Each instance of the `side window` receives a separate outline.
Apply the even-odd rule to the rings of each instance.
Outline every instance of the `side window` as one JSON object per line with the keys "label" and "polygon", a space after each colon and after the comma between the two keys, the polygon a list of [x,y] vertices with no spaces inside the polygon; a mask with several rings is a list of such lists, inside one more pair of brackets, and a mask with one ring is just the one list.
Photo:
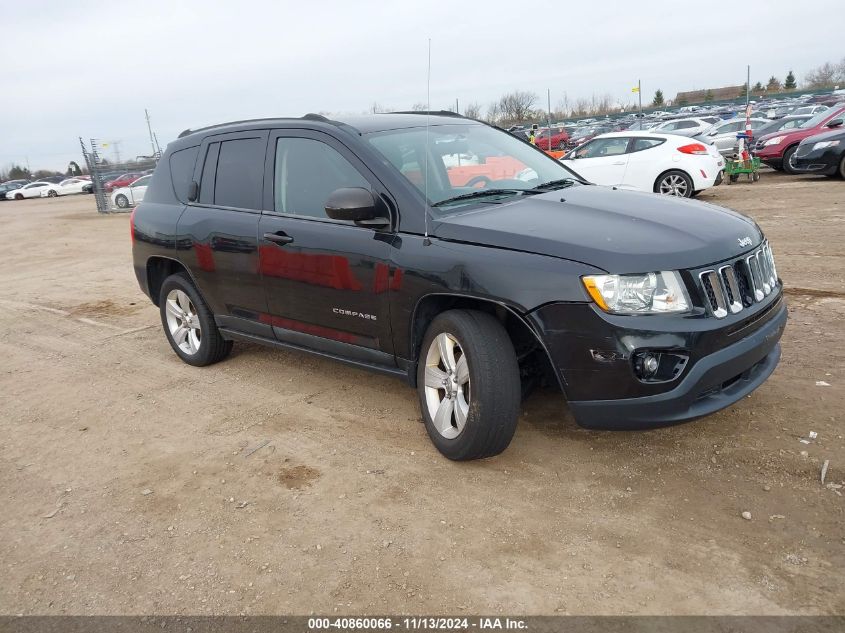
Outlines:
{"label": "side window", "polygon": [[665,141],[661,139],[645,138],[636,138],[633,144],[633,148],[630,152],[636,152],[652,148],[662,144]]}
{"label": "side window", "polygon": [[698,124],[692,121],[683,121],[679,122],[676,129],[690,129],[696,127],[697,127]]}
{"label": "side window", "polygon": [[131,187],[147,186],[151,177],[149,176],[145,176],[140,178],[131,184]]}
{"label": "side window", "polygon": [[594,140],[590,143],[584,146],[576,155],[580,158],[596,158],[619,155],[626,153],[629,137],[617,137],[615,138],[607,138]]}
{"label": "side window", "polygon": [[214,189],[214,205],[221,206],[260,210],[261,204],[263,177],[263,166],[265,154],[265,141],[259,138],[250,138],[223,141],[220,145]]}
{"label": "side window", "polygon": [[193,174],[194,167],[199,151],[199,147],[195,146],[174,152],[170,155],[169,162],[171,180],[176,198],[183,203],[188,203],[188,195]]}
{"label": "side window", "polygon": [[356,169],[351,163],[332,147],[318,140],[296,137],[278,138],[276,149],[274,184],[275,211],[283,213],[312,217],[326,218],[325,203],[331,193],[340,187],[359,187],[370,189],[370,184]]}
{"label": "side window", "polygon": [[660,127],[661,131],[672,131],[676,129],[678,124],[674,122],[663,125],[663,126]]}
{"label": "side window", "polygon": [[203,168],[200,184],[200,193],[199,202],[202,204],[214,204],[214,188],[220,143],[212,143],[208,146]]}

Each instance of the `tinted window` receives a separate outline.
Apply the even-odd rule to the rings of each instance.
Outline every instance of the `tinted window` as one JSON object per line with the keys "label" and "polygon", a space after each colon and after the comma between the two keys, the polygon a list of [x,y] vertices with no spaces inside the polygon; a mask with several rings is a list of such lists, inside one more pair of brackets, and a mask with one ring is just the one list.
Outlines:
{"label": "tinted window", "polygon": [[698,123],[691,121],[680,121],[677,125],[676,129],[688,129],[696,127],[698,127]]}
{"label": "tinted window", "polygon": [[614,138],[597,139],[588,143],[576,152],[577,158],[596,158],[623,154],[626,152],[629,139],[628,137],[618,137]]}
{"label": "tinted window", "polygon": [[220,146],[214,190],[214,205],[251,209],[261,209],[265,141],[259,138],[223,141]]}
{"label": "tinted window", "polygon": [[169,159],[170,174],[174,192],[178,200],[183,203],[187,203],[189,189],[197,156],[199,151],[199,147],[193,147],[180,150],[172,153]]}
{"label": "tinted window", "polygon": [[643,150],[658,146],[665,141],[661,139],[641,138],[637,138],[634,140],[632,152],[642,151]]}
{"label": "tinted window", "polygon": [[276,147],[274,190],[275,210],[284,213],[313,217],[326,218],[325,203],[331,193],[339,188],[354,187],[371,188],[368,182],[352,165],[349,161],[329,145],[316,140],[304,138],[279,138]]}

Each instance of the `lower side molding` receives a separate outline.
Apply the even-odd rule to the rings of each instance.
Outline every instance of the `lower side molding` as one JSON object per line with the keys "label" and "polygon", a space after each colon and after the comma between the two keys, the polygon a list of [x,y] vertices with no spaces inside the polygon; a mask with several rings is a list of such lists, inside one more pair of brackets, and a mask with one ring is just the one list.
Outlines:
{"label": "lower side molding", "polygon": [[[316,349],[307,346],[245,333],[220,326],[219,331],[226,340],[237,340],[254,343],[270,347],[299,351],[341,362],[348,365],[400,378],[405,382],[408,382],[408,371],[398,367],[371,361],[357,359],[350,357],[356,353],[356,346],[349,345],[349,356],[344,356],[337,353]],[[385,358],[394,359],[390,355],[384,354]],[[367,354],[371,354],[373,350],[366,349]],[[340,345],[347,345],[333,342],[335,346]]]}

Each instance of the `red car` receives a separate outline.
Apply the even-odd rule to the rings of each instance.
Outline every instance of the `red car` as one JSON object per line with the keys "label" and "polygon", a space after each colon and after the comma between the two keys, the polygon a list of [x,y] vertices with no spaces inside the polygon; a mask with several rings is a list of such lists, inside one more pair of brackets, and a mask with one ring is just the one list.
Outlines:
{"label": "red car", "polygon": [[569,140],[569,133],[562,127],[551,127],[551,136],[548,129],[540,130],[535,137],[535,144],[538,148],[549,151],[554,150],[561,150],[565,148]]}
{"label": "red car", "polygon": [[790,160],[794,154],[800,142],[805,138],[842,126],[845,121],[845,106],[841,105],[818,113],[797,129],[776,132],[762,136],[757,141],[754,147],[754,154],[760,158],[762,162],[777,170],[781,170],[791,174],[797,173],[791,167]]}
{"label": "red car", "polygon": [[130,172],[131,173],[126,173],[113,180],[106,182],[104,186],[106,192],[111,192],[115,189],[127,186],[142,176],[142,173]]}

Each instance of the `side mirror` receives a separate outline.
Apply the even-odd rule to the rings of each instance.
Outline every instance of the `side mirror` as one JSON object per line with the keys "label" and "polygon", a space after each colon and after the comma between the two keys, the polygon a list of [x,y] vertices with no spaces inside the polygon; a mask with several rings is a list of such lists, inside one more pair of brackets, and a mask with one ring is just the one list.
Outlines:
{"label": "side mirror", "polygon": [[195,181],[191,181],[189,186],[188,197],[188,201],[193,202],[198,199],[199,189],[199,184]]}
{"label": "side mirror", "polygon": [[835,119],[827,123],[826,127],[830,128],[834,128],[841,127],[843,124],[843,119]]}
{"label": "side mirror", "polygon": [[384,226],[390,223],[387,219],[379,216],[379,211],[377,207],[377,200],[373,193],[368,189],[353,187],[355,188],[340,188],[334,191],[328,198],[325,204],[325,212],[329,218],[337,220],[350,221],[369,226]]}

